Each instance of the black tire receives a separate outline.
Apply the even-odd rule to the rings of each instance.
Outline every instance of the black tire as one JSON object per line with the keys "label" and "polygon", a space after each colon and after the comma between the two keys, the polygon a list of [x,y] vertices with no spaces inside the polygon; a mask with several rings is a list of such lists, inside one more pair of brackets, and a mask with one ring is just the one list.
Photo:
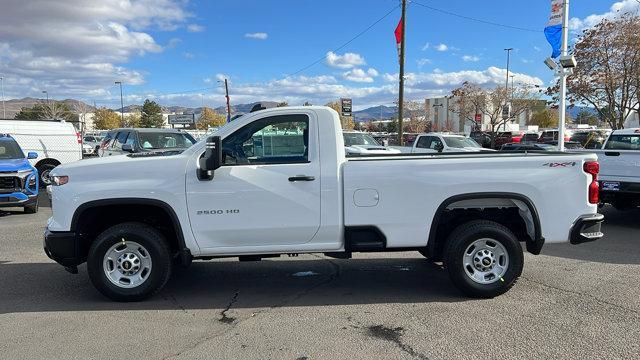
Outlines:
{"label": "black tire", "polygon": [[46,188],[46,186],[51,184],[51,180],[49,179],[49,175],[50,171],[54,169],[57,165],[55,165],[50,163],[46,163],[38,166],[37,169],[38,170],[40,187],[42,188]]}
{"label": "black tire", "polygon": [[[172,264],[169,247],[165,238],[162,234],[152,227],[142,223],[123,223],[108,228],[97,237],[91,246],[87,260],[87,270],[92,283],[102,294],[113,300],[123,302],[140,301],[160,291],[165,285],[170,277]],[[125,288],[118,286],[111,282],[105,273],[103,263],[105,255],[113,245],[124,239],[138,243],[145,248],[152,261],[150,273],[144,282],[135,287]]]}
{"label": "black tire", "polygon": [[[452,281],[457,288],[470,297],[479,298],[492,298],[508,291],[516,282],[522,272],[524,264],[524,257],[521,245],[514,234],[507,227],[492,221],[476,220],[458,226],[449,236],[444,251],[444,262]],[[499,278],[488,284],[482,284],[471,279],[464,267],[464,257],[466,249],[475,241],[484,238],[491,239],[491,241],[499,243],[505,249],[508,256],[508,262],[505,273]]]}
{"label": "black tire", "polygon": [[24,213],[29,214],[33,214],[37,213],[38,209],[38,201],[37,201],[32,204],[24,206]]}

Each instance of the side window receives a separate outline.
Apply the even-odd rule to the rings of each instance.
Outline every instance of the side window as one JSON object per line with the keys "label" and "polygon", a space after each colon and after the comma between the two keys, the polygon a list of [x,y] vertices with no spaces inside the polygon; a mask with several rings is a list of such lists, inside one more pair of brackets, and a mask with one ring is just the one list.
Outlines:
{"label": "side window", "polygon": [[294,115],[284,115],[269,117],[252,122],[230,135],[222,141],[223,161],[224,165],[261,164],[300,163],[308,162],[309,119],[307,115],[296,114]]}
{"label": "side window", "polygon": [[130,132],[128,137],[127,138],[125,142],[125,144],[129,144],[130,145],[135,146],[136,138],[136,133],[134,132]]}
{"label": "side window", "polygon": [[440,138],[434,137],[432,137],[432,140],[430,145],[430,149],[434,149],[434,150],[438,148],[439,147],[443,146],[443,144]]}
{"label": "side window", "polygon": [[417,144],[416,145],[417,148],[429,148],[430,146],[431,141],[432,137],[428,136],[421,136],[418,140]]}
{"label": "side window", "polygon": [[123,144],[126,142],[128,131],[119,131],[115,138],[115,141],[112,142],[112,147],[115,149],[121,149]]}
{"label": "side window", "polygon": [[606,149],[621,150],[640,150],[640,135],[611,135],[605,147]]}

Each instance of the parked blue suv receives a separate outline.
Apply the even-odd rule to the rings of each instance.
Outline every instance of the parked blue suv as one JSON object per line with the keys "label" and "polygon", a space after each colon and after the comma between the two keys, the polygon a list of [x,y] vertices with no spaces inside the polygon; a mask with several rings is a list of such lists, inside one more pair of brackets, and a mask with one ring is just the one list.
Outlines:
{"label": "parked blue suv", "polygon": [[39,187],[37,170],[29,163],[28,159],[33,159],[37,158],[37,153],[33,152],[29,152],[26,158],[18,143],[10,135],[4,134],[0,134],[0,207],[23,207],[26,213],[36,213],[38,209],[38,187]]}

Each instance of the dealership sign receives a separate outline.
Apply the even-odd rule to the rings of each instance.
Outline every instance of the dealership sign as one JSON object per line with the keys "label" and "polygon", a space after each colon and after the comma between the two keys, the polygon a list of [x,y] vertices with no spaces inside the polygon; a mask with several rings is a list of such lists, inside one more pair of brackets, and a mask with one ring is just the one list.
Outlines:
{"label": "dealership sign", "polygon": [[352,114],[352,99],[346,98],[341,98],[341,110],[342,116],[351,116]]}
{"label": "dealership sign", "polygon": [[175,115],[168,115],[168,123],[171,124],[193,124],[195,121],[195,114],[177,114]]}

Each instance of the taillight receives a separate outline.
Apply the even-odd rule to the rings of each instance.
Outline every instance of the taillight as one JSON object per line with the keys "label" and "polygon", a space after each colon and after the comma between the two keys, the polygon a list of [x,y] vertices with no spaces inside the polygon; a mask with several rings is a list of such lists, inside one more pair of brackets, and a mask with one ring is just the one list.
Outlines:
{"label": "taillight", "polygon": [[588,174],[592,175],[592,180],[588,187],[588,197],[589,203],[594,204],[599,204],[599,186],[598,181],[599,167],[599,163],[596,161],[589,161],[584,163],[583,170]]}
{"label": "taillight", "polygon": [[78,144],[82,144],[82,138],[81,133],[78,132],[76,133],[77,139]]}

